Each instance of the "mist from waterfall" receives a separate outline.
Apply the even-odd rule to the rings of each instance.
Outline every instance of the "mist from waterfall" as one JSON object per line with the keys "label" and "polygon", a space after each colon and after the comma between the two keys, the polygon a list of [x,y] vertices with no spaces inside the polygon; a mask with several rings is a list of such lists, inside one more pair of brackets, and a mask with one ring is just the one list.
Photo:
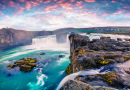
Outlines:
{"label": "mist from waterfall", "polygon": [[50,35],[48,36],[40,36],[32,39],[32,45],[29,45],[25,48],[27,49],[31,49],[44,50],[59,51],[65,51],[69,52],[70,48],[69,45],[70,47],[69,42],[68,36],[67,34],[66,42],[64,43],[58,43],[57,40],[56,35]]}

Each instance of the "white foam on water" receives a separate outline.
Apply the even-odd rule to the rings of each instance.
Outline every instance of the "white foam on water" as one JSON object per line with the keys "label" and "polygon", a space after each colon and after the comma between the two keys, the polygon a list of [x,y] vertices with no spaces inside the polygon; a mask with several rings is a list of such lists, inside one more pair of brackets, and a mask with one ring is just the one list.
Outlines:
{"label": "white foam on water", "polygon": [[61,75],[66,71],[64,70],[62,71],[60,71],[60,75]]}
{"label": "white foam on water", "polygon": [[69,54],[66,54],[65,57],[61,58],[59,58],[61,59],[56,62],[58,62],[57,65],[63,65],[61,64],[69,60],[68,56],[69,58]]}
{"label": "white foam on water", "polygon": [[69,48],[70,50],[69,45],[69,41],[67,36],[66,40],[67,39],[66,43],[57,43],[56,39],[56,35],[51,35],[47,36],[43,36],[35,38],[32,40],[32,45],[28,45],[24,48],[29,49],[45,50],[58,51],[65,51],[69,52]]}
{"label": "white foam on water", "polygon": [[124,39],[129,38],[130,40],[130,36],[126,35],[122,35],[114,34],[109,34],[97,33],[92,33],[84,36],[89,36],[90,40],[95,39],[101,39],[99,38],[103,36],[106,37],[111,37],[111,39],[113,39],[117,40],[117,38],[119,38],[123,39],[124,42]]}
{"label": "white foam on water", "polygon": [[4,63],[10,63],[10,61],[4,61]]}
{"label": "white foam on water", "polygon": [[[73,80],[77,77],[75,76],[82,75],[90,75],[99,74],[100,71],[102,68],[100,69],[94,69],[96,70],[91,69],[87,71],[85,71],[85,70],[74,73],[69,75],[62,79],[62,80],[59,85],[56,89],[57,90],[59,90],[65,82],[66,82],[71,79],[72,80]],[[100,74],[104,74],[106,72],[104,72],[100,73]]]}
{"label": "white foam on water", "polygon": [[44,74],[40,74],[42,75],[38,77],[37,75],[38,82],[37,80],[36,84],[35,82],[30,82],[27,84],[30,88],[32,90],[40,90],[40,87],[44,85],[45,83],[45,81],[48,77]]}
{"label": "white foam on water", "polygon": [[37,81],[36,85],[38,85],[43,86],[44,84],[44,80],[42,79],[47,79],[48,77],[44,74],[43,74],[39,77],[37,76],[38,81]]}
{"label": "white foam on water", "polygon": [[3,61],[7,59],[21,55],[22,55],[32,52],[37,51],[35,50],[29,50],[29,51],[17,52],[13,54],[3,56],[5,57],[1,59],[0,60],[1,61]]}

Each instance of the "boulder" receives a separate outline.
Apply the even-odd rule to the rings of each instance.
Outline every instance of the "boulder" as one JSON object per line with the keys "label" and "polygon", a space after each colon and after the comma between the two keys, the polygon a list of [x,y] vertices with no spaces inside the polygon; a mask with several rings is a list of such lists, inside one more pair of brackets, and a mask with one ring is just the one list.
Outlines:
{"label": "boulder", "polygon": [[18,65],[14,64],[12,65],[7,65],[7,67],[9,67],[13,68]]}
{"label": "boulder", "polygon": [[62,87],[61,86],[60,90],[118,90],[113,88],[102,86],[92,86],[89,84],[84,83],[80,81],[72,80],[68,80],[68,81],[64,83]]}
{"label": "boulder", "polygon": [[65,55],[59,55],[59,58],[61,58],[65,57]]}
{"label": "boulder", "polygon": [[41,53],[40,55],[45,55],[45,53]]}
{"label": "boulder", "polygon": [[21,65],[20,68],[20,70],[26,72],[31,71],[31,68],[33,67],[25,65]]}

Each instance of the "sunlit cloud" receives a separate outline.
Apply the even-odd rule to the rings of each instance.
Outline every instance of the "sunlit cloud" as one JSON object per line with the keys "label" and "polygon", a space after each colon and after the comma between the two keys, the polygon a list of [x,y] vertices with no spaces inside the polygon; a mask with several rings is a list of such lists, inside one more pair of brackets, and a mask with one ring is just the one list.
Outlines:
{"label": "sunlit cloud", "polygon": [[92,27],[97,26],[95,27],[104,26],[129,26],[130,24],[130,9],[129,1],[127,0],[1,0],[0,3],[0,20],[1,20],[0,24],[0,28],[6,27],[6,26],[19,29],[36,30],[53,30],[61,28],[74,27],[79,28]]}

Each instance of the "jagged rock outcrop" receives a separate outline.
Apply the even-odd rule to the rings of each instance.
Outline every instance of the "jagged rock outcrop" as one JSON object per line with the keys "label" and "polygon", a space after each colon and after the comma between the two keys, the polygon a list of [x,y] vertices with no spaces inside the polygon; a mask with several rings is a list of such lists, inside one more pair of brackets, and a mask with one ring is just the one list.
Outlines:
{"label": "jagged rock outcrop", "polygon": [[73,80],[69,80],[59,89],[62,90],[118,90],[113,88],[102,86],[92,86],[88,84],[84,83],[80,81]]}
{"label": "jagged rock outcrop", "polygon": [[[88,69],[95,69],[105,66],[102,70],[101,72],[110,68],[111,68],[111,72],[105,73],[107,74],[102,74],[88,75],[76,77],[75,80],[81,81],[86,83],[89,84],[97,83],[102,82],[101,85],[114,87],[122,89],[125,87],[130,88],[130,84],[129,86],[130,80],[127,80],[126,77],[123,77],[123,74],[117,72],[121,72],[121,70],[122,69],[126,70],[123,67],[120,69],[118,68],[110,67],[106,67],[117,63],[123,64],[122,63],[128,62],[129,59],[130,61],[130,42],[129,40],[125,41],[122,41],[122,40],[118,38],[117,40],[111,39],[111,37],[102,37],[99,39],[94,39],[90,41],[88,37],[87,36],[83,36],[76,34],[72,34],[69,36],[70,42],[70,57],[69,57],[71,62],[69,65],[66,69],[66,75],[83,70]],[[129,74],[130,70],[128,69],[127,68],[126,73]]]}
{"label": "jagged rock outcrop", "polygon": [[69,36],[70,42],[70,60],[71,62],[69,66],[67,67],[66,72],[67,75],[71,73],[73,73],[81,70],[93,68],[100,68],[102,66],[111,64],[116,63],[121,63],[126,61],[130,59],[130,42],[121,41],[123,42],[117,41],[108,37],[102,37],[99,39],[93,39],[91,42],[87,36],[83,36],[76,34],[72,34]]}

